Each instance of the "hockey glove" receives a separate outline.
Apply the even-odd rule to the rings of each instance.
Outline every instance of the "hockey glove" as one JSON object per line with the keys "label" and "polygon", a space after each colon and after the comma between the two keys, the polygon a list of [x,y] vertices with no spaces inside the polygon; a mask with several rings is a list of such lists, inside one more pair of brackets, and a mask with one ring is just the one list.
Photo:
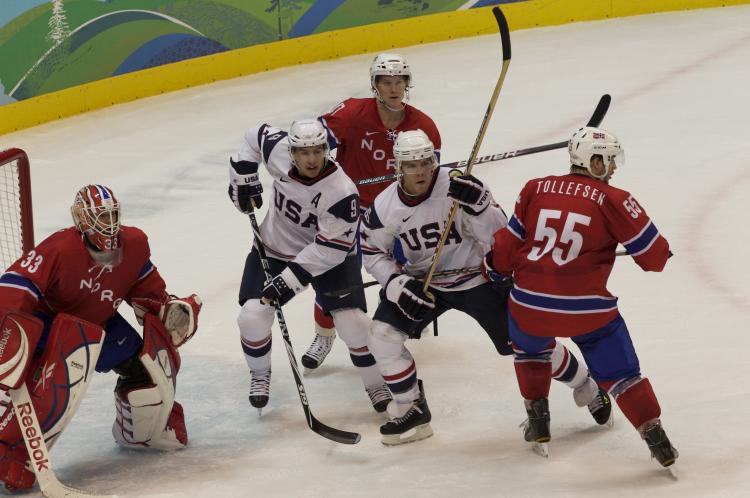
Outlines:
{"label": "hockey glove", "polygon": [[256,209],[262,206],[262,195],[263,189],[259,179],[258,168],[258,163],[242,160],[235,163],[230,157],[230,183],[228,191],[229,196],[237,209],[241,212],[246,214],[253,211],[253,202]]}
{"label": "hockey glove", "polygon": [[481,266],[481,270],[482,274],[487,281],[492,284],[493,288],[500,291],[506,292],[508,288],[513,287],[513,280],[512,276],[507,276],[500,273],[495,270],[492,265],[492,253],[490,250],[483,259]]}
{"label": "hockey glove", "polygon": [[435,307],[434,303],[426,296],[422,290],[422,284],[411,276],[400,274],[394,274],[389,280],[385,287],[386,298],[397,306],[405,316],[414,321],[419,321],[423,320],[427,313]]}
{"label": "hockey glove", "polygon": [[481,214],[494,201],[490,192],[481,181],[471,175],[454,175],[453,172],[460,172],[457,170],[452,170],[450,178],[448,196],[458,202],[464,211],[471,215],[475,216]]}
{"label": "hockey glove", "polygon": [[262,291],[262,297],[266,300],[272,301],[275,300],[282,306],[289,302],[296,294],[304,290],[305,286],[300,281],[292,270],[287,267],[278,275],[272,278],[271,281],[266,283]]}

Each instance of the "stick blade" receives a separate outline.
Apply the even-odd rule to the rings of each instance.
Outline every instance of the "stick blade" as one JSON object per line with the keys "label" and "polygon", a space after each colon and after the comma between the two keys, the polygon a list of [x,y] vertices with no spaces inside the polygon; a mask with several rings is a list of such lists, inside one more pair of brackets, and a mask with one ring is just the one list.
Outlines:
{"label": "stick blade", "polygon": [[600,99],[594,112],[589,120],[586,125],[590,127],[598,127],[603,120],[607,113],[611,102],[611,96],[608,94],[604,94]]}
{"label": "stick blade", "polygon": [[501,39],[503,55],[503,60],[506,61],[511,59],[511,55],[510,32],[506,17],[502,11],[497,5],[492,10],[497,22]]}
{"label": "stick blade", "polygon": [[358,433],[345,431],[333,428],[322,423],[312,416],[310,428],[319,435],[332,441],[342,444],[358,444],[361,440],[361,435]]}

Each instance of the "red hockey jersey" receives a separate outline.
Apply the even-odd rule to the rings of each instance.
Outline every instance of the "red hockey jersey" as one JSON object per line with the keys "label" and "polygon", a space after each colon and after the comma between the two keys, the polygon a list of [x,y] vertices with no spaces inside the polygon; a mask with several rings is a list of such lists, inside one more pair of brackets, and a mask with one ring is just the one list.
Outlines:
{"label": "red hockey jersey", "polygon": [[543,336],[575,336],[596,330],[617,317],[617,298],[608,291],[606,285],[614,263],[617,244],[622,244],[638,265],[646,271],[662,271],[670,254],[668,243],[630,193],[584,175],[571,174],[563,176],[550,176],[529,181],[520,193],[514,212],[506,227],[496,232],[492,263],[496,270],[514,276],[514,286],[510,294],[509,309],[520,328],[529,334]]}
{"label": "red hockey jersey", "polygon": [[[350,178],[355,181],[395,173],[395,161],[392,150],[396,135],[402,131],[420,129],[424,131],[433,143],[439,160],[441,140],[436,126],[430,117],[410,105],[405,105],[405,117],[401,124],[394,130],[386,129],[379,117],[375,98],[350,98],[335,106],[331,111],[320,118],[330,134],[330,148],[337,148],[336,159]],[[361,207],[365,209],[371,205],[377,195],[390,185],[385,182],[377,184],[358,186]]]}
{"label": "red hockey jersey", "polygon": [[93,260],[78,231],[71,227],[54,233],[10,266],[6,272],[0,276],[0,310],[5,309],[32,313],[39,311],[52,315],[64,312],[97,324],[101,325],[114,316],[123,300],[129,302],[134,296],[162,300],[166,295],[164,281],[150,260],[150,251],[146,235],[139,228],[122,226],[120,232],[123,253],[120,263],[114,266],[100,264]]}

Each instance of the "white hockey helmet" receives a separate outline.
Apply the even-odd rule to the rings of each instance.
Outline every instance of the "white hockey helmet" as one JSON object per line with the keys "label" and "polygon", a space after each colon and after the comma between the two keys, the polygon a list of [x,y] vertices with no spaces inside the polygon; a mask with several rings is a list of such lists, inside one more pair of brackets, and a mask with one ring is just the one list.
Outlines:
{"label": "white hockey helmet", "polygon": [[288,135],[288,140],[290,147],[297,148],[311,147],[323,145],[328,146],[328,140],[327,133],[321,122],[316,119],[303,119],[294,121],[291,123]]}
{"label": "white hockey helmet", "polygon": [[373,60],[370,67],[370,77],[372,89],[375,90],[375,82],[377,76],[406,76],[407,87],[412,87],[412,76],[409,64],[404,57],[398,54],[388,53],[380,53]]}
{"label": "white hockey helmet", "polygon": [[399,133],[396,138],[393,148],[393,152],[397,167],[397,172],[403,175],[402,164],[405,161],[419,161],[427,158],[431,158],[433,163],[433,171],[438,165],[433,144],[424,131],[418,129]]}
{"label": "white hockey helmet", "polygon": [[607,167],[613,160],[618,168],[624,166],[624,151],[617,137],[613,134],[603,129],[592,127],[582,127],[574,133],[568,143],[568,147],[571,164],[580,167],[587,169],[592,176],[600,179],[606,177],[608,173],[608,167],[603,175],[595,175],[591,170],[591,158],[596,155],[601,155],[604,163]]}

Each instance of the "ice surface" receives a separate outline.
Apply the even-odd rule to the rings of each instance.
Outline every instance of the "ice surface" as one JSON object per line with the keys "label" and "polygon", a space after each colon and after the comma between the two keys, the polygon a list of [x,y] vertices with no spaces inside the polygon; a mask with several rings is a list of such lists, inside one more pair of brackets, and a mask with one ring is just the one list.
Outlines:
{"label": "ice surface", "polygon": [[[584,23],[512,33],[513,59],[481,155],[564,140],[587,119],[601,93],[612,93],[613,103],[604,125],[619,135],[627,151],[627,166],[618,170],[613,183],[633,192],[671,243],[675,256],[662,274],[645,274],[628,258],[619,259],[610,282],[630,329],[643,366],[661,401],[665,426],[680,454],[677,482],[650,460],[646,447],[618,410],[614,429],[597,428],[586,411],[575,407],[569,389],[555,384],[551,396],[553,438],[548,462],[533,454],[516,426],[525,417],[510,358],[498,358],[484,332],[457,313],[441,318],[440,336],[410,342],[433,414],[434,438],[401,447],[385,448],[379,441],[380,416],[373,412],[341,340],[320,370],[305,379],[313,412],[326,424],[363,433],[362,443],[349,448],[321,438],[306,428],[282,343],[276,335],[271,401],[260,420],[247,401],[248,374],[238,338],[236,296],[251,237],[250,225],[226,197],[228,157],[238,149],[245,128],[266,121],[286,128],[292,119],[318,115],[346,96],[367,96],[369,55],[275,71],[146,99],[0,137],[0,147],[22,146],[31,156],[37,240],[70,223],[68,208],[78,187],[94,182],[110,185],[123,202],[126,223],[142,227],[150,236],[153,258],[173,293],[199,292],[205,302],[199,334],[185,348],[177,395],[184,406],[192,445],[176,454],[117,450],[111,438],[113,374],[98,376],[75,419],[51,454],[61,480],[73,486],[125,496],[433,497],[438,496],[748,496],[748,458],[750,308],[747,203],[750,198],[750,64],[750,7],[745,6]],[[467,158],[498,74],[500,55],[497,34],[399,50],[410,59],[415,76],[412,103],[432,115],[442,132],[444,162]],[[532,177],[567,171],[565,150],[476,167],[475,174],[492,186],[495,196],[509,212],[523,183]],[[312,339],[312,292],[307,292],[284,308],[299,357]]]}

